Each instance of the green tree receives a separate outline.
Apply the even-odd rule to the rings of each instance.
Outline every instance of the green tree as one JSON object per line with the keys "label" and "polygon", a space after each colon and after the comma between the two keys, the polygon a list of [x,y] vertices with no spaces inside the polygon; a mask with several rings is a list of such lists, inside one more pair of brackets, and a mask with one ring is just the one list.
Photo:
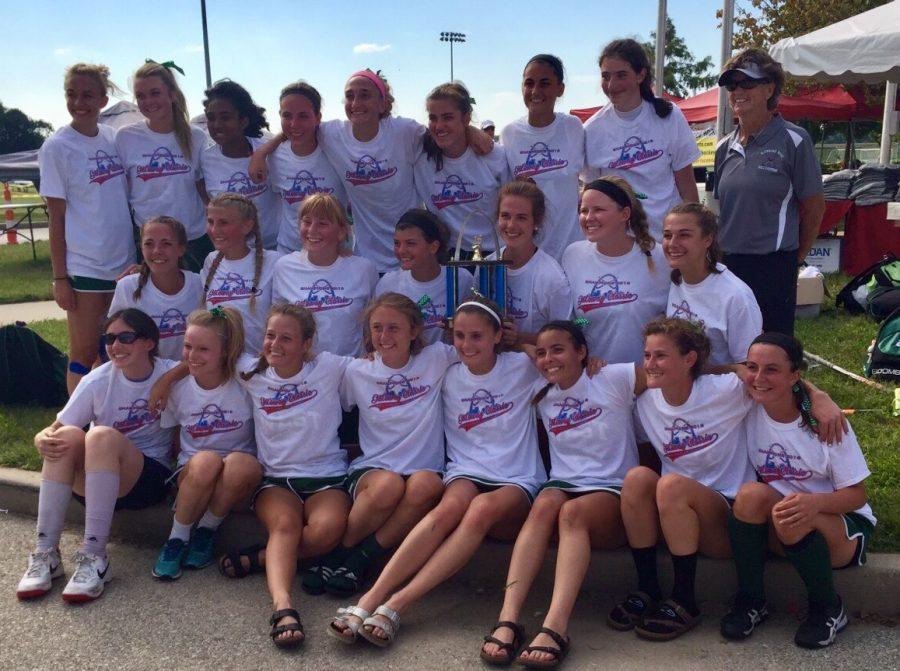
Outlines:
{"label": "green tree", "polygon": [[29,150],[39,148],[52,131],[52,126],[45,121],[32,119],[20,110],[15,108],[5,108],[0,102],[0,154]]}
{"label": "green tree", "polygon": [[[798,37],[855,15],[885,4],[889,0],[744,0],[738,2],[735,11],[735,25],[733,45],[736,50],[752,46],[767,48],[785,37]],[[721,20],[721,9],[716,14]]]}
{"label": "green tree", "polygon": [[[705,90],[713,86],[716,80],[716,76],[712,71],[713,66],[712,57],[708,56],[698,61],[688,48],[683,38],[678,35],[671,19],[666,17],[666,34],[664,76],[663,88],[668,93],[683,98],[693,94],[700,90]],[[656,35],[655,31],[650,33],[651,41],[643,43],[644,48],[648,51],[651,64],[655,61],[655,51]]]}

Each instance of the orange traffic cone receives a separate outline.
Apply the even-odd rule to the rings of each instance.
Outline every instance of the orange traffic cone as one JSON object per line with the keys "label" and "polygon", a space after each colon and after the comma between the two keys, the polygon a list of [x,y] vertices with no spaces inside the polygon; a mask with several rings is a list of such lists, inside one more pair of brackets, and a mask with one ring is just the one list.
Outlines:
{"label": "orange traffic cone", "polygon": [[[17,235],[17,231],[13,228],[14,216],[12,209],[5,209],[5,225],[7,240],[7,244],[18,244]],[[5,204],[11,204],[12,200],[8,182],[4,182],[3,195]]]}

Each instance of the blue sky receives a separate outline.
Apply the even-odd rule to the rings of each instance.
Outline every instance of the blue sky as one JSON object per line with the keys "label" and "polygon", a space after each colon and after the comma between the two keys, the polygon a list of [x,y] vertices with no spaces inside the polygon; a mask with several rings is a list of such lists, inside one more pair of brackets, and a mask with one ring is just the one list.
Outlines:
{"label": "blue sky", "polygon": [[[207,0],[212,79],[228,77],[244,85],[267,111],[270,122],[277,121],[277,96],[283,85],[303,78],[318,88],[324,99],[323,118],[344,118],[341,101],[343,83],[351,72],[364,67],[381,70],[389,77],[396,98],[395,113],[425,121],[424,98],[432,87],[449,79],[449,46],[438,41],[440,31],[465,32],[468,42],[454,47],[454,75],[468,86],[476,102],[475,119],[492,118],[500,127],[525,113],[518,87],[525,62],[537,52],[551,52],[564,59],[568,88],[558,110],[602,104],[596,60],[602,45],[614,38],[630,36],[646,40],[656,25],[657,4],[652,0],[620,2],[583,0],[520,0],[514,3],[459,0],[453,3],[403,0],[315,2]],[[4,14],[3,67],[0,71],[0,102],[58,126],[69,122],[62,94],[62,78],[66,66],[77,61],[102,62],[110,67],[113,79],[131,98],[130,75],[147,58],[176,61],[187,73],[178,79],[187,96],[191,116],[201,113],[205,80],[199,0],[156,0],[146,3],[81,0],[70,3],[31,0],[6,9]],[[719,66],[720,35],[714,13],[721,3],[706,1],[668,0],[668,13],[691,50],[699,58],[710,54]]]}

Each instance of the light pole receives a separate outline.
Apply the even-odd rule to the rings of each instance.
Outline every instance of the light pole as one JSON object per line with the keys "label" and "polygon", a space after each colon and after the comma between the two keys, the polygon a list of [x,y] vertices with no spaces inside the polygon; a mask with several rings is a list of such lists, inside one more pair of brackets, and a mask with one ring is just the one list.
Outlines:
{"label": "light pole", "polygon": [[453,45],[455,42],[462,43],[466,41],[466,34],[455,32],[440,32],[440,41],[450,43],[450,57],[451,75],[450,80],[454,81],[453,60]]}
{"label": "light pole", "polygon": [[205,68],[207,88],[211,88],[211,75],[209,49],[209,45],[207,23],[206,2],[205,0],[201,0],[201,16],[203,36],[203,43],[205,62]]}

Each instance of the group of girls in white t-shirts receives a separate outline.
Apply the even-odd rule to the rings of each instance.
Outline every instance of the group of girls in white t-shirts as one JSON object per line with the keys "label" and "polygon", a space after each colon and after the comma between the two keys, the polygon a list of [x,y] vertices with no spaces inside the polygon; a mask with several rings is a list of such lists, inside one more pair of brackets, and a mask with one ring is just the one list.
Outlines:
{"label": "group of girls in white t-shirts", "polygon": [[[768,523],[810,589],[811,610],[795,640],[809,647],[828,645],[847,621],[830,581],[830,568],[861,561],[874,521],[861,484],[868,472],[851,435],[850,457],[808,436],[832,436],[841,414],[825,395],[799,380],[798,343],[760,335],[761,319],[751,292],[718,261],[715,215],[698,204],[690,169],[697,151],[678,108],[652,95],[650,62],[631,39],[608,44],[599,61],[604,91],[612,103],[583,127],[553,108],[564,87],[560,59],[541,53],[527,63],[521,84],[528,115],[503,130],[499,146],[471,127],[472,99],[458,82],[438,86],[427,96],[428,127],[390,115],[393,97],[383,76],[365,69],[350,76],[343,93],[348,121],[321,122],[321,96],[306,82],[291,83],[279,96],[282,135],[265,143],[263,111],[242,87],[224,80],[205,92],[209,137],[188,124],[184,101],[170,68],[149,61],[136,73],[135,94],[146,121],[111,134],[95,122],[111,85],[104,67],[78,65],[67,72],[66,91],[74,123],[48,140],[40,156],[50,210],[56,299],[69,310],[72,400],[34,441],[44,459],[36,547],[16,593],[23,599],[45,594],[62,571],[58,545],[68,499],[76,492],[87,506],[85,537],[63,597],[73,602],[95,599],[111,576],[105,547],[114,510],[155,505],[171,481],[178,486],[172,529],[151,572],[164,581],[212,563],[215,531],[230,511],[251,505],[270,535],[266,544],[237,549],[219,560],[220,572],[233,579],[264,570],[273,606],[271,637],[278,647],[296,647],[306,637],[290,595],[298,559],[308,560],[300,581],[308,594],[355,595],[379,558],[394,554],[358,604],[341,609],[326,631],[344,644],[363,638],[381,648],[394,641],[402,612],[469,562],[487,534],[516,541],[499,621],[486,638],[480,657],[491,664],[557,665],[569,651],[568,622],[593,548],[631,547],[639,584],[606,618],[611,627],[654,639],[675,639],[700,618],[694,594],[697,553],[725,558],[734,546],[741,590],[721,629],[727,638],[744,638],[768,615],[761,581]],[[456,238],[467,256],[476,245],[507,262],[506,314],[483,296],[466,297],[475,280],[464,268],[459,274],[461,305],[447,294],[443,265]],[[537,637],[526,647],[520,612],[554,530],[560,537],[553,599]],[[655,573],[660,528],[672,555],[676,587],[665,601]],[[129,206],[140,236],[141,265],[116,283],[98,269],[126,270],[130,254]],[[349,460],[337,434],[352,409],[358,414],[358,452]],[[90,370],[97,339],[85,323],[108,312],[102,336],[109,362]],[[636,435],[644,434],[662,462],[661,474],[639,463]],[[538,449],[537,417],[547,430],[551,469],[548,477]],[[95,250],[100,222],[123,241]],[[589,352],[609,364],[593,377],[584,372]],[[86,163],[88,182],[105,190],[102,200],[77,180]],[[579,171],[602,173],[579,192]]]}

